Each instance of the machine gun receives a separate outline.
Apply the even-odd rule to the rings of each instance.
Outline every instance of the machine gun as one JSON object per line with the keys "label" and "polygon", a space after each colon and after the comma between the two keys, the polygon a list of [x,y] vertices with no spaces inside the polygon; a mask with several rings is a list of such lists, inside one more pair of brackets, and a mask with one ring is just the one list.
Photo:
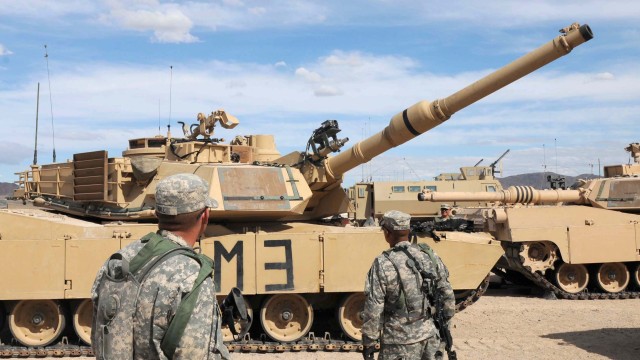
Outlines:
{"label": "machine gun", "polygon": [[500,157],[489,165],[489,166],[492,170],[492,174],[494,175],[498,173],[501,173],[501,171],[496,172],[496,169],[495,169],[497,165],[510,151],[510,149],[507,149]]}
{"label": "machine gun", "polygon": [[414,237],[416,233],[428,233],[436,242],[440,241],[440,236],[435,232],[440,231],[453,231],[472,232],[474,229],[474,224],[473,220],[453,218],[438,222],[430,221],[420,222],[412,225],[411,230]]}

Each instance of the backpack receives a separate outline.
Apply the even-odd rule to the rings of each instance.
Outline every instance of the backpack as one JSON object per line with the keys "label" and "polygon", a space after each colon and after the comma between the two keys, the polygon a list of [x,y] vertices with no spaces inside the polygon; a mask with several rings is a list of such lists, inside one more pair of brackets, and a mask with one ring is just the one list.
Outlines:
{"label": "backpack", "polygon": [[213,270],[213,261],[205,255],[196,253],[193,249],[181,246],[155,233],[151,233],[140,239],[145,245],[130,262],[125,259],[121,253],[115,253],[108,259],[121,261],[121,266],[112,270],[108,266],[97,289],[98,295],[97,301],[94,305],[94,326],[92,334],[92,343],[97,360],[124,359],[133,359],[134,355],[133,336],[133,322],[135,315],[141,286],[149,273],[161,263],[171,257],[181,255],[187,256],[197,261],[200,265],[200,270],[193,286],[192,291],[182,298],[177,310],[168,327],[161,344],[161,348],[166,358],[172,358],[176,348],[183,334],[190,316],[194,308],[200,291],[205,279],[212,276]]}
{"label": "backpack", "polygon": [[[414,318],[427,315],[432,316],[435,310],[435,284],[441,279],[439,271],[440,266],[435,257],[433,250],[427,244],[421,243],[414,243],[419,250],[428,256],[434,267],[435,274],[430,273],[423,269],[419,262],[416,259],[406,248],[392,248],[383,252],[384,256],[389,260],[397,272],[398,276],[400,292],[399,297],[395,302],[388,310],[392,311],[410,318]],[[425,299],[421,306],[410,306],[406,298],[406,292],[403,279],[400,275],[400,270],[398,265],[389,256],[391,252],[403,252],[407,258],[406,263],[407,267],[415,274],[420,276],[421,282],[419,288]]]}

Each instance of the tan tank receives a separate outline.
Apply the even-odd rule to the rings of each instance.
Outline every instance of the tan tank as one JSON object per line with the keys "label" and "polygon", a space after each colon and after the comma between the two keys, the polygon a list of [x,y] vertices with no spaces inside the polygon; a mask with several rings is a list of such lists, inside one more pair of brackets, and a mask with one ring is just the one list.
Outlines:
{"label": "tan tank", "polygon": [[[420,102],[397,114],[381,132],[334,156],[347,140],[335,136],[340,130],[335,120],[326,121],[313,133],[305,151],[280,156],[275,147],[273,137],[268,135],[238,136],[228,143],[212,137],[216,122],[226,129],[238,125],[237,119],[220,110],[207,115],[199,114],[197,125],[183,126],[184,138],[164,137],[133,139],[121,157],[111,157],[104,151],[76,154],[70,162],[35,166],[19,175],[21,187],[17,193],[42,209],[8,209],[0,212],[0,272],[5,275],[0,278],[0,299],[9,313],[7,322],[12,334],[21,345],[43,346],[54,342],[62,332],[66,317],[72,316],[74,330],[82,340],[89,342],[91,303],[87,300],[94,274],[108,255],[156,228],[153,215],[155,186],[161,178],[180,172],[195,173],[210,182],[210,195],[220,206],[212,211],[211,222],[199,244],[201,250],[215,260],[215,280],[220,294],[226,294],[233,285],[242,290],[255,315],[252,335],[263,333],[280,344],[272,342],[244,344],[249,351],[317,350],[321,340],[308,336],[306,344],[281,344],[301,339],[314,326],[314,314],[322,314],[313,332],[322,334],[330,328],[322,323],[338,324],[347,340],[359,340],[365,275],[374,257],[387,247],[379,228],[344,227],[327,224],[323,219],[348,211],[349,200],[340,184],[344,173],[382,153],[423,133],[447,120],[453,113],[562,56],[592,37],[589,27],[574,24],[550,42],[447,98],[431,102]],[[502,253],[500,245],[485,234],[463,234],[453,234],[437,244],[429,238],[418,239],[432,245],[448,266],[460,308],[466,306],[480,295],[486,285],[486,277]],[[325,339],[324,350],[333,350],[337,345]],[[354,343],[344,343],[343,350],[354,349]],[[232,350],[238,350],[240,345],[230,344]]]}
{"label": "tan tank", "polygon": [[636,298],[640,296],[640,143],[633,143],[624,149],[632,153],[635,164],[604,166],[605,178],[581,180],[569,190],[538,190],[525,186],[518,186],[497,192],[456,193],[426,192],[421,194],[420,199],[434,202],[481,201],[495,202],[494,206],[482,209],[467,209],[467,214],[473,214],[482,219],[484,230],[502,242],[507,256],[509,269],[519,271],[544,288],[553,292],[560,297],[572,299],[597,298]]}
{"label": "tan tank", "polygon": [[[412,215],[412,222],[431,220],[440,215],[440,204],[432,203],[427,206],[415,202],[416,195],[424,190],[435,191],[459,191],[463,192],[476,191],[486,191],[491,192],[502,190],[502,185],[494,176],[496,164],[510,151],[508,149],[501,157],[488,166],[479,166],[481,160],[473,166],[462,166],[459,173],[444,173],[440,174],[430,181],[382,181],[360,182],[349,188],[348,192],[352,208],[349,213],[349,217],[359,226],[372,224],[379,220],[386,211],[393,210],[399,210]],[[486,202],[463,202],[456,204],[462,207],[486,205]]]}

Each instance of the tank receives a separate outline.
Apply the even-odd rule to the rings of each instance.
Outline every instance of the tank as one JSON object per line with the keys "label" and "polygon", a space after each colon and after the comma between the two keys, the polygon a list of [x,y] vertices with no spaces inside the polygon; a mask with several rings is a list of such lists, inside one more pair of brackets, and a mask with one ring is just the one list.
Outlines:
{"label": "tank", "polygon": [[[495,169],[496,165],[509,151],[508,149],[502,156],[488,166],[480,166],[481,160],[473,166],[462,166],[459,173],[441,173],[430,181],[380,181],[360,182],[349,188],[348,192],[352,208],[348,217],[359,226],[373,224],[380,219],[385,212],[391,210],[399,210],[412,215],[412,222],[432,220],[440,215],[440,204],[430,204],[426,206],[415,202],[416,195],[423,190],[438,191],[491,191],[502,190],[502,186],[494,174],[500,172]],[[464,202],[457,205],[462,206],[473,206],[486,205],[486,203],[476,202]]]}
{"label": "tank", "polygon": [[558,297],[569,299],[599,299],[636,298],[640,296],[640,143],[633,143],[625,148],[634,158],[634,164],[604,166],[604,178],[580,180],[569,189],[537,190],[527,186],[516,186],[495,193],[481,192],[469,193],[425,192],[420,194],[419,200],[436,202],[447,201],[488,201],[494,204],[486,208],[464,209],[470,218],[480,223],[485,231],[501,242],[505,251],[507,263],[503,264],[507,269],[520,272],[542,288],[551,291]]}
{"label": "tank", "polygon": [[[326,220],[349,210],[349,199],[341,187],[342,176],[348,171],[448,120],[452,114],[569,52],[592,37],[590,27],[574,24],[550,42],[448,97],[431,102],[422,101],[395,115],[382,131],[340,152],[348,140],[337,136],[340,131],[337,121],[327,120],[314,130],[304,150],[282,156],[276,149],[273,135],[238,135],[228,142],[213,137],[215,125],[231,130],[238,126],[239,120],[222,110],[197,115],[197,124],[182,126],[183,137],[160,136],[130,140],[122,156],[112,157],[104,150],[76,154],[67,162],[35,166],[19,174],[21,188],[15,193],[38,208],[0,210],[0,271],[5,274],[0,281],[0,299],[8,314],[6,323],[15,342],[28,347],[40,347],[53,343],[63,334],[66,319],[71,317],[73,330],[82,341],[88,342],[91,318],[90,288],[97,269],[110,254],[156,228],[153,209],[155,188],[158,181],[172,174],[186,172],[197,174],[211,183],[210,195],[220,206],[212,210],[210,223],[199,243],[200,249],[215,260],[214,277],[218,294],[225,294],[234,286],[241,289],[254,316],[250,334],[256,341],[246,340],[228,344],[232,351],[354,350],[361,335],[364,278],[372,260],[387,247],[381,229],[337,226]],[[431,245],[448,266],[451,282],[458,295],[458,307],[463,308],[479,297],[486,287],[488,274],[503,252],[501,245],[485,234],[454,234],[438,243],[427,237],[417,239]],[[232,340],[228,330],[224,338]]]}

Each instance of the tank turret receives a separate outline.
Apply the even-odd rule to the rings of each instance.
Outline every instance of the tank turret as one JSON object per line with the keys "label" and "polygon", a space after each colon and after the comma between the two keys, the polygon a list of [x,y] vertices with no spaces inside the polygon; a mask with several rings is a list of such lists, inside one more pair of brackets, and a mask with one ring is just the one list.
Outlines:
{"label": "tank turret", "polygon": [[626,176],[636,176],[640,175],[640,143],[632,143],[624,149],[628,151],[633,158],[635,163],[626,164],[605,166],[604,169],[604,173],[605,177]]}
{"label": "tank turret", "polygon": [[76,215],[112,219],[153,218],[155,184],[162,178],[178,172],[193,172],[208,180],[211,185],[211,195],[221,206],[213,211],[215,219],[237,221],[250,217],[254,220],[301,220],[316,219],[347,212],[349,208],[349,199],[341,187],[342,176],[349,170],[443,123],[458,111],[568,53],[575,47],[593,38],[589,25],[575,24],[562,30],[562,34],[546,44],[448,97],[430,102],[422,101],[393,116],[388,126],[378,133],[333,156],[330,154],[340,151],[349,138],[338,139],[339,126],[336,120],[328,120],[313,132],[305,151],[293,153],[280,157],[270,135],[257,135],[237,138],[225,145],[222,139],[212,137],[216,123],[229,130],[239,124],[238,119],[219,109],[208,116],[201,113],[196,117],[199,122],[188,127],[181,121],[184,138],[161,137],[132,140],[121,158],[109,158],[106,151],[76,154],[72,162],[45,165],[21,175],[25,180],[22,187],[27,198],[40,198],[38,204]]}
{"label": "tank turret", "polygon": [[640,143],[633,143],[624,149],[631,153],[635,160],[635,164],[628,164],[605,166],[605,175],[610,177],[581,180],[570,189],[537,190],[529,186],[512,186],[507,189],[494,192],[433,192],[425,190],[418,194],[418,201],[445,202],[476,201],[493,202],[507,204],[556,204],[560,203],[589,206],[597,208],[636,213],[640,213],[640,153]]}

